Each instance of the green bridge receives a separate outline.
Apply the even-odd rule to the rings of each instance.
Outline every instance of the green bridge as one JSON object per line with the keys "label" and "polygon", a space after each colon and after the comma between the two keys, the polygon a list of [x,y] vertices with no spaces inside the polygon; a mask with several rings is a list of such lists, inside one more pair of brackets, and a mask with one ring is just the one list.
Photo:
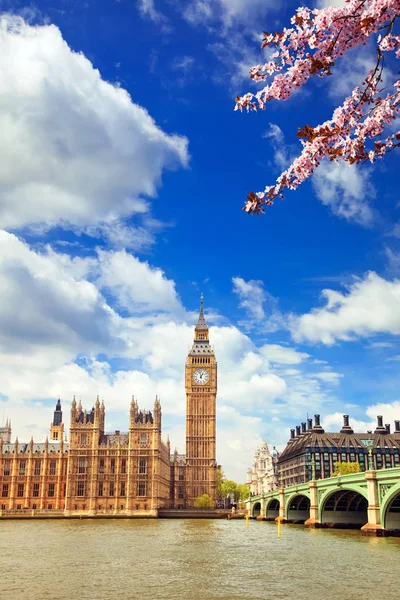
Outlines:
{"label": "green bridge", "polygon": [[311,481],[252,497],[246,502],[250,517],[267,520],[279,520],[283,522],[304,523],[306,527],[360,528],[364,535],[400,535],[400,467],[377,470],[371,470],[364,472]]}

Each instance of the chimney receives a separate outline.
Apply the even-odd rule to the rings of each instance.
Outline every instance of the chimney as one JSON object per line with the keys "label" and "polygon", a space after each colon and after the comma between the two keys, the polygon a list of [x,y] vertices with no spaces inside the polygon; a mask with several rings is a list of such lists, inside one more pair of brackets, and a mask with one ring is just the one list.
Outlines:
{"label": "chimney", "polygon": [[400,431],[400,422],[399,420],[395,420],[395,429],[395,433],[399,433]]}
{"label": "chimney", "polygon": [[312,430],[313,432],[318,433],[324,433],[324,430],[320,424],[320,416],[319,414],[315,414],[314,417],[314,426]]}
{"label": "chimney", "polygon": [[306,424],[307,423],[303,422],[301,424],[301,430],[302,434],[305,433],[306,433]]}
{"label": "chimney", "polygon": [[310,418],[306,421],[308,421],[308,430],[311,430],[313,425],[312,420],[312,418]]}
{"label": "chimney", "polygon": [[383,424],[383,417],[382,415],[378,415],[377,418],[377,427],[375,431],[375,433],[386,433],[386,429],[384,425]]}
{"label": "chimney", "polygon": [[300,426],[296,426],[296,437],[300,436]]}
{"label": "chimney", "polygon": [[343,415],[343,426],[341,430],[340,429],[340,433],[346,433],[350,434],[354,433],[353,429],[349,426],[349,415]]}
{"label": "chimney", "polygon": [[291,440],[294,439],[295,435],[295,429],[291,429],[290,432],[290,438]]}
{"label": "chimney", "polygon": [[386,432],[388,434],[390,434],[391,433],[390,428],[391,430],[390,424],[385,424]]}

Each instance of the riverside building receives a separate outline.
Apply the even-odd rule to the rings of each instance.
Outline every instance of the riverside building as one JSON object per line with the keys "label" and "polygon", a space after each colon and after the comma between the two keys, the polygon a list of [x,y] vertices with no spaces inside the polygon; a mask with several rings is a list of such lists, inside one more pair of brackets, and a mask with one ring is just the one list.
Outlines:
{"label": "riverside building", "polygon": [[214,351],[209,342],[208,328],[204,315],[202,297],[200,311],[194,334],[194,341],[185,363],[186,411],[186,454],[170,453],[170,441],[164,442],[162,438],[162,419],[161,404],[156,396],[152,411],[141,410],[133,396],[130,405],[128,432],[107,432],[105,428],[105,405],[97,398],[92,409],[87,411],[74,398],[71,404],[69,438],[66,442],[61,402],[58,400],[50,427],[50,435],[44,443],[11,441],[11,424],[8,420],[0,431],[0,509],[4,515],[20,512],[34,516],[39,514],[82,515],[157,516],[159,510],[165,508],[191,508],[196,497],[207,494],[215,501],[217,491],[216,428],[217,364]]}
{"label": "riverside building", "polygon": [[279,483],[283,488],[315,479],[320,479],[330,477],[335,468],[335,462],[358,462],[362,471],[368,470],[370,462],[373,469],[378,469],[400,466],[400,421],[396,420],[393,434],[389,424],[383,424],[383,417],[378,415],[376,430],[363,433],[355,433],[349,423],[349,415],[343,415],[343,425],[339,432],[325,432],[320,423],[320,415],[316,414],[313,423],[312,418],[291,430],[291,436],[285,448],[280,455],[278,461],[278,471]]}
{"label": "riverside building", "polygon": [[279,480],[277,470],[279,454],[274,445],[272,452],[270,452],[267,442],[264,441],[256,450],[254,455],[252,467],[247,470],[247,483],[250,489],[251,495],[260,495],[277,489]]}

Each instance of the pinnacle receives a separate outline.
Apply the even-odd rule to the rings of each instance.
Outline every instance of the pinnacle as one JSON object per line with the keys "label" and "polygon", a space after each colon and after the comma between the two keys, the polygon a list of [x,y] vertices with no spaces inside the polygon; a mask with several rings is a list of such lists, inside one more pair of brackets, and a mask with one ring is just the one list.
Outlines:
{"label": "pinnacle", "polygon": [[204,305],[203,307],[204,302],[204,298],[203,294],[201,294],[200,299],[200,310],[198,320],[196,326],[195,325],[195,330],[208,330],[208,326],[205,320],[204,313]]}

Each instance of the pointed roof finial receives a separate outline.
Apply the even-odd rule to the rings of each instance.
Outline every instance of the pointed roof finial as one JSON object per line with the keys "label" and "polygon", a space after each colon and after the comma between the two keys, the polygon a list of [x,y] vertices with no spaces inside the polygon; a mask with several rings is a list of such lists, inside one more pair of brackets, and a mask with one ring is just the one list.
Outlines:
{"label": "pointed roof finial", "polygon": [[200,299],[200,310],[198,320],[195,329],[198,330],[208,330],[208,328],[204,315],[204,298],[203,294],[201,294]]}

